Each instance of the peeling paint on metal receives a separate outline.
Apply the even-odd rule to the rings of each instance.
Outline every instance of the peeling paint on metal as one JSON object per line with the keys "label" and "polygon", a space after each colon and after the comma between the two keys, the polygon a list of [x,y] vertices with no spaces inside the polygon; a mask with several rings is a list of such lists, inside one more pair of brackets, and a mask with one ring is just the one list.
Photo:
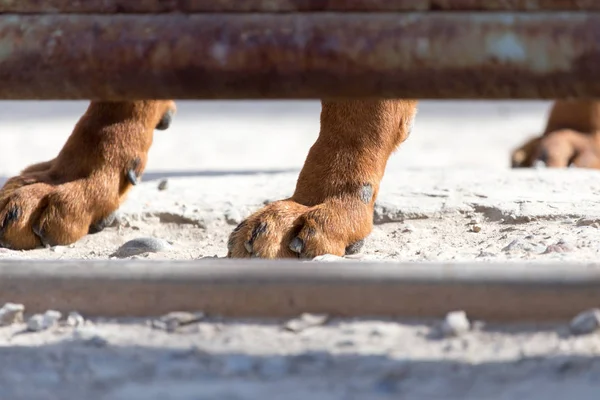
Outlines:
{"label": "peeling paint on metal", "polygon": [[522,42],[512,33],[506,33],[496,37],[490,37],[488,40],[488,50],[489,54],[497,58],[501,61],[505,61],[521,63],[527,60],[527,56],[525,48]]}
{"label": "peeling paint on metal", "polygon": [[600,83],[597,78],[600,62],[600,14],[590,13],[508,15],[495,13],[429,13],[395,14],[367,13],[345,14],[234,14],[187,15],[177,14],[138,15],[70,15],[0,16],[0,99],[97,99],[116,100],[132,98],[227,99],[354,97],[462,98],[525,98],[600,97]]}
{"label": "peeling paint on metal", "polygon": [[225,66],[227,62],[228,54],[228,46],[220,42],[219,42],[212,44],[211,50],[211,54],[218,62],[221,66]]}
{"label": "peeling paint on metal", "polygon": [[600,3],[596,0],[435,0],[274,0],[196,0],[175,1],[155,0],[87,0],[83,1],[63,0],[1,0],[0,5],[0,13],[95,13],[165,13],[176,12],[187,13],[210,12],[304,12],[309,11],[316,12],[343,11],[354,12],[359,11],[382,12],[415,11],[537,11],[543,10],[564,11],[600,11]]}

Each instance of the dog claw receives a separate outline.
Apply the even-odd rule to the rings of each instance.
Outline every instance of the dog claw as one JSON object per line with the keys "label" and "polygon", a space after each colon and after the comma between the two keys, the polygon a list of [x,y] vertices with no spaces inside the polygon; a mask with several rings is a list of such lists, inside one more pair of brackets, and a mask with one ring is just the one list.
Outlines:
{"label": "dog claw", "polygon": [[135,186],[136,185],[140,182],[139,181],[135,171],[133,169],[129,169],[127,173],[127,177],[130,183]]}
{"label": "dog claw", "polygon": [[163,116],[159,122],[156,127],[156,130],[159,130],[163,131],[169,128],[171,124],[174,115],[174,111],[172,110],[168,110]]}
{"label": "dog claw", "polygon": [[293,252],[299,254],[301,254],[303,250],[304,246],[304,242],[300,238],[296,237],[291,242],[289,246],[289,249]]}
{"label": "dog claw", "polygon": [[38,226],[33,226],[32,228],[33,232],[39,239],[43,247],[51,247],[50,243],[47,241],[44,235],[43,229]]}
{"label": "dog claw", "polygon": [[8,226],[11,223],[17,220],[20,216],[20,212],[19,208],[15,207],[8,210],[8,211],[0,225],[0,235],[2,235],[4,231]]}

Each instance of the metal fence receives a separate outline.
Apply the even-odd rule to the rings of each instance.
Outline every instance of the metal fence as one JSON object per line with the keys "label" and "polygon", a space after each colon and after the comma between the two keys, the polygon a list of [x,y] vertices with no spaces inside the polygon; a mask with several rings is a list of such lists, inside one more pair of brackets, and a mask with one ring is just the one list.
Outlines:
{"label": "metal fence", "polygon": [[568,97],[594,97],[600,94],[600,80],[595,79],[600,59],[600,12],[600,3],[595,1],[521,0],[508,1],[318,0],[253,0],[237,1],[189,0],[173,1],[85,0],[16,0],[0,2],[0,99],[105,99],[156,98],[198,99],[268,99],[366,97],[517,99],[548,99]]}

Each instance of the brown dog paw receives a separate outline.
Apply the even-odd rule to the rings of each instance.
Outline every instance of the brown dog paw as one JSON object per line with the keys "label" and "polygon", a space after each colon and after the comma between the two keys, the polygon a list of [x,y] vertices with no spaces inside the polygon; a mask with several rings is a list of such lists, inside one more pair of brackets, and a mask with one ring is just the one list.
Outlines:
{"label": "brown dog paw", "polygon": [[113,214],[123,202],[132,185],[137,184],[146,164],[148,151],[152,143],[154,129],[167,129],[176,107],[172,101],[136,101],[132,102],[92,102],[57,157],[49,162],[37,164],[25,169],[21,175],[9,179],[0,191],[0,245],[14,249],[25,250],[43,246],[67,245],[75,242],[90,232],[97,232],[109,225]]}
{"label": "brown dog paw", "polygon": [[513,168],[528,168],[538,166],[554,168],[563,168],[572,166],[583,168],[600,169],[600,137],[595,132],[594,134],[582,133],[566,129],[551,132],[541,137],[535,138],[530,140],[512,153],[511,158],[511,164]]}
{"label": "brown dog paw", "polygon": [[587,100],[558,100],[553,103],[549,114],[547,123],[542,135],[531,139],[511,153],[511,164],[513,168],[528,168],[536,166],[544,166],[557,168],[573,166],[584,168],[600,169],[600,138],[598,132],[600,132],[600,102]]}
{"label": "brown dog paw", "polygon": [[228,256],[235,258],[259,257],[271,259],[276,258],[313,258],[320,255],[329,254],[341,256],[359,252],[372,226],[372,211],[368,205],[350,201],[329,201],[313,207],[306,207],[292,200],[284,200],[270,204],[241,223],[231,234],[228,243]]}
{"label": "brown dog paw", "polygon": [[372,228],[374,205],[388,158],[400,143],[406,139],[410,132],[416,112],[416,102],[400,100],[366,100],[362,101],[324,101],[321,117],[321,131],[316,143],[312,147],[298,179],[294,195],[289,199],[271,203],[242,222],[230,235],[228,246],[228,257],[295,258],[312,258],[327,254],[341,256],[358,252]]}

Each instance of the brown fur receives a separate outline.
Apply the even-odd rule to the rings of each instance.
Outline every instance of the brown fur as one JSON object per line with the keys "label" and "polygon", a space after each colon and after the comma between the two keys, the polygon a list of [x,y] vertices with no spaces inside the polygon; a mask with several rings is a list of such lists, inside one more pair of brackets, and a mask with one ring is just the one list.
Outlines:
{"label": "brown fur", "polygon": [[[358,250],[364,238],[371,232],[373,209],[387,162],[392,152],[408,137],[416,112],[416,101],[400,100],[357,100],[353,101],[322,101],[321,133],[309,153],[292,197],[269,204],[246,219],[230,235],[228,246],[230,257],[261,257],[265,258],[298,257],[312,257],[324,254],[344,255]],[[93,103],[64,148],[55,160],[30,167],[19,176],[10,180],[0,192],[0,240],[13,248],[31,248],[40,245],[39,237],[32,232],[40,224],[45,236],[58,244],[72,243],[87,233],[90,226],[105,218],[119,206],[129,186],[125,174],[133,158],[140,157],[139,173],[143,170],[154,127],[171,102],[140,102],[103,105]],[[576,165],[600,168],[598,160],[600,113],[600,102],[559,102],[552,109],[546,130],[542,136],[531,140],[512,154],[514,166],[531,166],[540,158],[550,166],[566,166],[573,161]],[[111,125],[117,119],[121,124]]]}
{"label": "brown fur", "polygon": [[511,160],[513,168],[531,167],[538,163],[551,167],[566,167],[573,165],[578,167],[600,169],[600,102],[594,101],[559,101],[555,102],[551,110],[546,127],[541,136],[532,138],[512,153]]}
{"label": "brown fur", "polygon": [[[247,219],[232,234],[229,241],[229,256],[274,258],[289,257],[312,257],[324,254],[344,255],[348,251],[355,251],[350,246],[363,240],[371,231],[374,204],[389,156],[408,137],[416,111],[416,102],[400,100],[367,101],[324,101],[321,116],[321,129],[318,139],[311,149],[298,179],[295,192],[291,198],[270,204]],[[365,187],[370,187],[372,195],[364,200],[360,197]]]}
{"label": "brown fur", "polygon": [[5,247],[16,249],[31,249],[44,245],[66,245],[77,241],[95,227],[101,229],[103,221],[119,208],[132,185],[127,173],[131,169],[140,177],[146,165],[148,151],[152,143],[154,130],[159,124],[162,129],[176,108],[172,101],[138,101],[133,102],[92,102],[55,160],[29,166],[19,176],[9,179],[0,191],[0,243]]}

